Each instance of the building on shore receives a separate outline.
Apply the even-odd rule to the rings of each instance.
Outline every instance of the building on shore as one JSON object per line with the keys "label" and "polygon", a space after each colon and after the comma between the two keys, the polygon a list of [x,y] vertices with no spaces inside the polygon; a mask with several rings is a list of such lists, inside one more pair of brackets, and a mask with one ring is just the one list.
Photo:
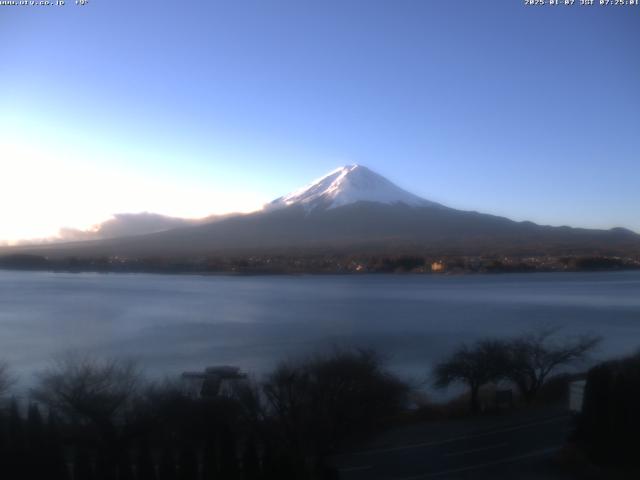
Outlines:
{"label": "building on shore", "polygon": [[186,391],[192,396],[196,398],[209,398],[230,397],[236,388],[247,381],[247,375],[241,371],[238,367],[224,365],[222,366],[213,366],[207,367],[203,372],[184,372],[181,377],[184,383]]}

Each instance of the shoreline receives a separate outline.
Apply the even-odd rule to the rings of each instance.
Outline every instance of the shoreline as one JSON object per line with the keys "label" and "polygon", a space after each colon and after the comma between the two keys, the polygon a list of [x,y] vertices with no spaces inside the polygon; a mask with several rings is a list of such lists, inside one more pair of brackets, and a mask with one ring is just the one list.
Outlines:
{"label": "shoreline", "polygon": [[496,270],[485,271],[465,270],[458,270],[449,272],[385,271],[343,271],[339,270],[333,271],[256,271],[244,270],[240,271],[226,270],[213,271],[209,270],[183,270],[161,269],[109,269],[87,268],[27,268],[0,266],[0,271],[15,272],[32,272],[80,274],[86,273],[101,274],[134,274],[215,277],[293,277],[308,276],[315,277],[338,276],[344,277],[373,276],[402,276],[431,277],[452,277],[479,276],[483,275],[496,276],[518,274],[532,274],[553,273],[557,274],[568,273],[608,273],[640,271],[640,266],[631,266],[624,268],[572,269]]}

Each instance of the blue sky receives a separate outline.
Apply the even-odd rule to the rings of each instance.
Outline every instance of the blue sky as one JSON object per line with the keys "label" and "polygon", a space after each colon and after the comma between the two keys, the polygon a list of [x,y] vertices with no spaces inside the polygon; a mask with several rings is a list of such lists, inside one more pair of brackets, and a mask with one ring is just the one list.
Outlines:
{"label": "blue sky", "polygon": [[173,215],[195,216],[254,208],[343,164],[360,163],[375,170],[414,193],[445,204],[549,224],[601,227],[624,226],[640,231],[640,54],[640,7],[526,7],[521,1],[327,0],[246,0],[194,2],[91,0],[87,6],[43,7],[0,7],[0,155],[4,186],[0,198],[0,240],[51,234],[60,226],[88,226],[115,212],[148,210]]}

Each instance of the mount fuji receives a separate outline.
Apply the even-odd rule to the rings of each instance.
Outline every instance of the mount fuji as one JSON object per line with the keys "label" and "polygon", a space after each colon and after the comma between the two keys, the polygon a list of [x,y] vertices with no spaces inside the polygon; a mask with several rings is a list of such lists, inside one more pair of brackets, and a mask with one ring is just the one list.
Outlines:
{"label": "mount fuji", "polygon": [[4,249],[1,253],[26,253],[44,255],[50,258],[112,256],[133,258],[152,257],[202,258],[211,255],[252,255],[256,254],[301,255],[313,253],[382,253],[386,254],[413,253],[440,255],[477,255],[494,254],[535,256],[540,255],[640,255],[640,235],[621,228],[606,230],[543,226],[528,222],[518,222],[502,217],[474,212],[457,210],[419,197],[406,191],[364,166],[348,165],[337,169],[302,188],[272,201],[256,212],[228,217],[214,222],[187,226],[149,234],[71,243]]}
{"label": "mount fuji", "polygon": [[390,205],[397,204],[418,207],[443,207],[439,204],[421,198],[400,188],[382,176],[361,165],[349,165],[337,169],[306,186],[287,195],[273,201],[265,207],[266,210],[300,205],[309,211],[317,209],[331,209],[359,202],[372,202]]}

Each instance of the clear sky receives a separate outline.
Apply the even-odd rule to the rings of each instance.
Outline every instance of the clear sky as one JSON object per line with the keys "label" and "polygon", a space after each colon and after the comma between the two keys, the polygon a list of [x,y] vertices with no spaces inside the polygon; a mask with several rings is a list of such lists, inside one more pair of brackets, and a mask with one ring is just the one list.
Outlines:
{"label": "clear sky", "polygon": [[458,208],[471,209],[549,224],[600,227],[623,226],[640,230],[640,6],[532,7],[519,0],[468,1],[388,0],[265,0],[201,1],[91,0],[82,8],[67,0],[65,7],[0,6],[0,240],[53,235],[60,226],[84,227],[107,218],[111,213],[146,211],[181,216],[251,210],[343,164],[361,163],[416,194]]}

